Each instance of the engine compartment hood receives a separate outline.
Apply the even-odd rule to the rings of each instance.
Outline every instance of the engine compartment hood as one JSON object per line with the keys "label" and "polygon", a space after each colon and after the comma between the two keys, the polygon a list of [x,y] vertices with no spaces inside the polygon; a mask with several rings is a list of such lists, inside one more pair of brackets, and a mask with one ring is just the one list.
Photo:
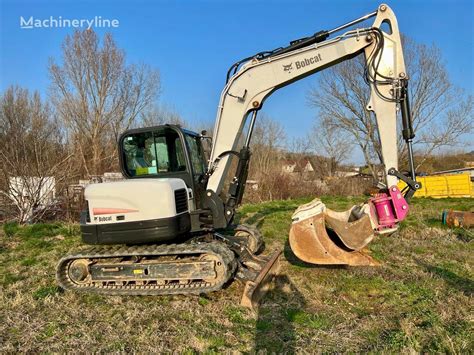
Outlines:
{"label": "engine compartment hood", "polygon": [[95,224],[128,222],[173,217],[177,215],[176,204],[176,191],[182,196],[184,188],[185,192],[186,200],[188,195],[186,186],[183,180],[175,178],[163,179],[140,179],[106,183],[93,184],[86,187],[84,194],[88,204],[90,219],[90,223]]}

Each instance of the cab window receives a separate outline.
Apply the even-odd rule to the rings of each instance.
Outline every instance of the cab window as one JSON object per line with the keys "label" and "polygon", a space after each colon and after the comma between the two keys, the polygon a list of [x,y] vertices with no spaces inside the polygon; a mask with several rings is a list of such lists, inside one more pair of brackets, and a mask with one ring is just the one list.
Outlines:
{"label": "cab window", "polygon": [[205,161],[202,146],[200,141],[198,137],[187,134],[185,135],[189,151],[189,152],[194,174],[196,175],[200,175],[204,174],[205,170]]}
{"label": "cab window", "polygon": [[122,141],[122,154],[124,162],[124,167],[129,176],[136,176],[157,175],[163,173],[186,171],[186,162],[182,143],[177,132],[171,129],[164,129],[162,130],[133,133],[124,137]]}

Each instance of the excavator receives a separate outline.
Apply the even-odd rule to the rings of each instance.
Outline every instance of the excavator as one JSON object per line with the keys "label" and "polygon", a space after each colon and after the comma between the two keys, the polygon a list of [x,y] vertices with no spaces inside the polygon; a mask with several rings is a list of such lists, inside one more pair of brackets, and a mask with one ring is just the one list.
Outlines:
{"label": "excavator", "polygon": [[[258,113],[265,101],[273,92],[308,76],[359,55],[365,55],[365,78],[372,94],[366,108],[375,115],[383,158],[385,184],[365,204],[354,206],[346,212],[331,211],[318,199],[299,207],[293,215],[289,238],[290,247],[296,256],[307,263],[326,265],[376,265],[375,261],[365,252],[365,248],[376,236],[392,234],[408,213],[408,200],[421,185],[416,182],[412,148],[413,132],[408,96],[408,81],[397,20],[392,10],[384,3],[373,12],[335,28],[291,41],[287,46],[261,52],[238,61],[230,67],[219,102],[211,150],[206,150],[206,132],[199,134],[171,124],[127,130],[118,140],[119,162],[125,181],[89,185],[85,190],[86,207],[81,216],[82,241],[92,247],[64,257],[59,261],[56,274],[59,285],[66,289],[110,295],[140,295],[203,294],[221,289],[235,279],[244,283],[241,305],[255,309],[279,268],[280,249],[263,256],[263,240],[260,232],[252,226],[234,224],[234,218],[244,193],[251,155],[250,143]],[[400,111],[403,137],[407,145],[410,172],[403,174],[398,171],[397,142],[397,116]],[[372,25],[365,27],[355,26],[374,17]],[[403,180],[407,187],[401,192],[397,187],[398,180]]]}

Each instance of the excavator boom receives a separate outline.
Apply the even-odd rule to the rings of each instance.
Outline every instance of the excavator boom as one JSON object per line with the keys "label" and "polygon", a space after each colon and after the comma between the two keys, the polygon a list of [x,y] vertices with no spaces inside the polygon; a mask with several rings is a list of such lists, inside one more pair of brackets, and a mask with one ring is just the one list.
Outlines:
{"label": "excavator boom", "polygon": [[[411,143],[414,137],[407,94],[408,82],[397,20],[392,10],[383,3],[376,11],[329,31],[320,31],[311,36],[292,41],[288,47],[259,53],[234,64],[228,72],[227,83],[221,95],[214,131],[215,135],[208,171],[207,195],[208,205],[213,211],[215,225],[224,225],[232,220],[236,207],[241,201],[246,182],[248,165],[251,153],[249,145],[257,114],[266,99],[275,91],[296,81],[359,55],[365,55],[366,77],[371,93],[366,109],[375,115],[385,171],[385,189],[365,204],[341,213],[329,210],[318,200],[300,207],[294,214],[290,238],[290,244],[294,252],[303,260],[314,263],[333,264],[365,265],[375,263],[364,256],[360,257],[363,248],[378,234],[388,234],[396,230],[399,222],[405,217],[408,210],[407,200],[420,185],[415,181]],[[403,135],[408,146],[411,173],[408,178],[398,172],[397,134],[397,111],[402,113]],[[238,156],[239,161],[229,189],[227,202],[217,198],[221,194],[230,165],[232,155]],[[374,17],[374,23],[369,27],[352,28],[334,38],[329,36]],[[404,179],[410,189],[403,194],[396,187],[399,179]],[[248,128],[244,146],[238,151],[238,145],[247,124]]]}

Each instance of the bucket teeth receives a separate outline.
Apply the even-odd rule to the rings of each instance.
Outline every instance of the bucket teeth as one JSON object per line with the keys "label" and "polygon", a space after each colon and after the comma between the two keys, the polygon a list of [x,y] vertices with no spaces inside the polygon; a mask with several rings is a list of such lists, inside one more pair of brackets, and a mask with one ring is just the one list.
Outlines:
{"label": "bucket teeth", "polygon": [[341,213],[328,210],[318,199],[307,205],[311,204],[317,208],[313,214],[304,209],[304,217],[301,216],[301,209],[298,209],[293,218],[294,221],[290,230],[289,239],[290,246],[295,255],[301,260],[312,264],[333,265],[370,266],[379,265],[376,261],[361,250],[374,238],[374,231],[372,227],[369,215],[362,215],[359,219],[349,222],[352,209],[346,212]]}

